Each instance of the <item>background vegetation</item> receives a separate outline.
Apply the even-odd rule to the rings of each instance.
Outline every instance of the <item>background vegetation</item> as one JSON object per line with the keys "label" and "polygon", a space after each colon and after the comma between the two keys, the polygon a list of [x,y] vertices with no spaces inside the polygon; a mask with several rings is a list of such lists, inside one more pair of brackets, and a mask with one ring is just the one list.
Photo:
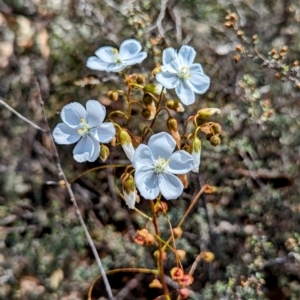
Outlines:
{"label": "background vegetation", "polygon": [[[48,120],[52,129],[61,120],[58,113],[65,104],[74,101],[84,103],[89,99],[96,99],[115,109],[123,109],[122,100],[112,103],[106,96],[109,89],[121,87],[123,82],[114,74],[93,72],[85,67],[86,60],[102,45],[118,45],[127,38],[137,38],[149,54],[145,65],[132,67],[131,72],[149,73],[160,60],[162,50],[169,46],[179,48],[181,44],[189,44],[197,50],[197,60],[211,78],[211,87],[205,95],[197,98],[196,103],[182,114],[182,121],[191,113],[206,107],[219,107],[223,113],[215,120],[222,125],[221,145],[213,147],[203,138],[202,160],[199,174],[190,177],[190,184],[180,201],[169,201],[171,220],[175,222],[180,219],[192,198],[203,184],[207,183],[217,187],[217,192],[202,197],[184,227],[184,233],[179,245],[188,253],[183,265],[189,269],[199,251],[209,250],[215,254],[214,263],[198,265],[192,288],[196,299],[300,299],[300,185],[299,181],[300,123],[298,71],[300,6],[298,0],[239,0],[231,1],[215,0],[123,1],[103,0],[0,0],[0,95],[9,105],[40,126],[44,125],[35,81],[39,82]],[[85,299],[88,287],[98,274],[98,270],[72,206],[64,189],[57,184],[58,178],[49,137],[26,124],[1,106],[0,118],[0,299]],[[150,267],[154,265],[151,248],[138,246],[132,242],[132,235],[146,223],[143,219],[125,207],[115,188],[115,181],[122,173],[109,168],[87,174],[74,181],[72,185],[82,213],[107,270],[120,267]],[[143,275],[122,274],[109,280],[121,299],[153,299],[160,294],[157,290],[149,290],[148,285],[153,278]],[[64,170],[70,180],[84,171],[102,163],[76,164],[71,155],[72,147],[60,146],[58,149]],[[126,160],[120,147],[111,148],[109,162],[117,164]],[[236,31],[228,22],[228,10],[237,14]],[[94,292],[94,300],[104,295],[100,285]],[[93,84],[85,84],[83,79],[91,75],[95,77]],[[147,203],[141,202],[139,208],[147,210]],[[167,270],[173,267],[174,262],[168,261]],[[250,43],[244,44],[241,37]]]}

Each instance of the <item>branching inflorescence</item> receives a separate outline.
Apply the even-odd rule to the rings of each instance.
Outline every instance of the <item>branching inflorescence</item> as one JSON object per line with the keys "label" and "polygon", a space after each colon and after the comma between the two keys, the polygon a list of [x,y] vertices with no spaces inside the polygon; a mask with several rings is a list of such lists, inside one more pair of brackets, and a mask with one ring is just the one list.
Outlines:
{"label": "branching inflorescence", "polygon": [[[145,246],[156,245],[158,250],[153,254],[157,261],[157,270],[138,269],[138,272],[154,274],[154,278],[150,288],[162,288],[165,299],[171,299],[165,277],[164,262],[168,252],[175,254],[176,265],[170,272],[171,278],[178,283],[178,299],[186,299],[190,293],[188,287],[193,283],[193,273],[200,259],[209,262],[213,260],[213,254],[208,251],[200,253],[189,273],[185,272],[181,262],[186,252],[176,247],[176,240],[182,236],[181,226],[203,192],[210,193],[215,189],[207,185],[203,186],[197,194],[179,223],[173,227],[168,217],[168,204],[163,200],[174,200],[180,198],[184,189],[188,187],[188,175],[191,171],[198,173],[201,159],[201,132],[212,145],[217,146],[220,142],[221,126],[217,123],[206,120],[215,114],[221,114],[218,108],[202,108],[192,115],[181,125],[175,113],[181,113],[185,110],[183,105],[192,105],[196,99],[195,94],[204,94],[209,88],[210,80],[199,63],[193,63],[196,56],[195,48],[185,45],[178,52],[171,47],[163,51],[162,60],[163,65],[152,72],[158,83],[147,83],[148,78],[142,74],[125,74],[126,67],[142,63],[147,57],[147,53],[142,51],[142,46],[137,40],[129,39],[122,43],[119,50],[108,46],[99,48],[87,61],[87,67],[94,70],[109,72],[119,72],[125,83],[125,89],[109,90],[108,97],[113,101],[124,100],[123,104],[124,110],[113,110],[106,117],[106,107],[96,100],[87,100],[85,109],[82,104],[75,102],[66,105],[61,112],[62,123],[58,124],[53,132],[54,141],[59,144],[70,144],[77,143],[73,151],[73,157],[78,162],[93,162],[100,158],[104,163],[110,154],[110,149],[103,143],[110,143],[114,147],[121,146],[128,159],[128,164],[124,165],[124,171],[121,177],[121,190],[120,195],[129,207],[146,218],[145,228],[139,229],[133,239],[136,244]],[[165,241],[160,234],[157,215],[163,214],[171,228],[171,237]],[[140,201],[140,197],[145,200],[149,200],[151,212],[149,216],[134,206]],[[167,99],[166,89],[174,89],[179,100]],[[131,119],[139,125],[130,130]],[[140,115],[132,113],[140,108]]]}

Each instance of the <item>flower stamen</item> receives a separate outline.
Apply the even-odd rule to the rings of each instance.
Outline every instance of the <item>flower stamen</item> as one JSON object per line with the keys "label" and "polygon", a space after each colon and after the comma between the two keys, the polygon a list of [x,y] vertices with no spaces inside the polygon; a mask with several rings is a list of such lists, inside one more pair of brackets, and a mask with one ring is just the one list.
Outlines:
{"label": "flower stamen", "polygon": [[185,80],[190,78],[191,76],[191,72],[189,67],[184,66],[182,67],[181,68],[178,74],[178,76],[179,78]]}
{"label": "flower stamen", "polygon": [[85,137],[89,134],[90,130],[90,126],[89,126],[84,118],[82,118],[81,121],[80,125],[80,129],[77,130],[78,134],[84,137]]}
{"label": "flower stamen", "polygon": [[169,165],[170,161],[170,159],[166,160],[163,158],[159,156],[157,160],[155,162],[154,167],[154,171],[156,174],[160,174],[166,171]]}

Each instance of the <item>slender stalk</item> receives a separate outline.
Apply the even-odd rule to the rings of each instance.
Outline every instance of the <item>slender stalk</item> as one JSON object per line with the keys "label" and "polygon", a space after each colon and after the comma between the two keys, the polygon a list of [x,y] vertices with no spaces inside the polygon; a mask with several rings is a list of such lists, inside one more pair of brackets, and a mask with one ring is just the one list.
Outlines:
{"label": "slender stalk", "polygon": [[[161,280],[165,295],[166,299],[167,300],[171,300],[170,295],[169,297],[169,292],[165,279],[165,277],[163,265],[163,261],[162,257],[163,257],[162,243],[160,239],[158,239],[159,254],[158,259],[158,267]],[[160,236],[159,229],[158,225],[157,218],[154,208],[155,206],[153,202],[154,201],[150,201],[153,214],[153,222],[156,234],[156,236]]]}
{"label": "slender stalk", "polygon": [[[190,212],[193,208],[204,191],[207,189],[208,185],[204,185],[201,189],[197,194],[191,203],[189,207],[180,221],[177,226],[177,227],[181,227],[184,222],[189,214]],[[162,249],[163,250],[165,249],[172,239],[172,237],[171,235]]]}
{"label": "slender stalk", "polygon": [[22,115],[15,110],[10,106],[3,100],[0,97],[0,104],[1,104],[7,109],[13,113],[19,118],[33,127],[45,133],[47,132],[46,130],[40,127]]}

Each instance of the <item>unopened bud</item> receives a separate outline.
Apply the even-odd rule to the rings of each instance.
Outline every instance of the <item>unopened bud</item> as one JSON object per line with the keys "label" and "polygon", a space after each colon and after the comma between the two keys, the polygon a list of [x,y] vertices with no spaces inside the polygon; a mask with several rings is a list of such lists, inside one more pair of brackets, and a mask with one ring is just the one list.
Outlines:
{"label": "unopened bud", "polygon": [[155,212],[156,213],[160,212],[165,213],[168,211],[168,206],[166,202],[163,202],[161,201],[157,203],[154,208]]}
{"label": "unopened bud", "polygon": [[214,253],[207,251],[203,251],[200,255],[203,260],[208,263],[212,262],[213,261],[215,257]]}
{"label": "unopened bud", "polygon": [[167,103],[167,107],[172,110],[176,112],[184,112],[184,110],[185,110],[180,101],[174,100],[168,100]]}
{"label": "unopened bud", "polygon": [[220,134],[222,129],[220,125],[220,124],[212,122],[210,124],[213,130],[216,135]]}
{"label": "unopened bud", "polygon": [[203,108],[205,109],[200,109],[197,113],[197,117],[204,119],[208,118],[216,114],[221,114],[221,110],[217,108]]}
{"label": "unopened bud", "polygon": [[[163,261],[167,259],[167,252],[163,251],[162,250],[161,256],[162,254],[162,258],[161,258]],[[159,250],[156,250],[153,254],[153,255],[156,259],[159,258],[159,254],[160,254]]]}
{"label": "unopened bud", "polygon": [[99,156],[103,163],[104,162],[105,162],[109,156],[110,152],[108,147],[105,145],[101,145],[100,149],[100,153]]}
{"label": "unopened bud", "polygon": [[166,93],[166,91],[162,85],[160,84],[146,84],[144,87],[144,92],[146,93],[150,93],[154,95],[160,95],[163,90],[163,93]]}
{"label": "unopened bud", "polygon": [[169,117],[167,121],[167,125],[168,129],[170,132],[172,136],[175,140],[178,147],[180,150],[181,144],[181,139],[178,130],[178,123],[176,119],[172,117]]}
{"label": "unopened bud", "polygon": [[145,77],[143,75],[139,74],[138,74],[136,78],[136,82],[141,85],[145,83]]}
{"label": "unopened bud", "polygon": [[155,116],[156,115],[152,113],[148,108],[144,108],[141,112],[141,114],[145,119],[149,120],[153,120]]}
{"label": "unopened bud", "polygon": [[241,38],[244,34],[244,32],[240,30],[238,30],[236,34],[237,34],[237,36]]}
{"label": "unopened bud", "polygon": [[258,35],[256,34],[252,36],[252,39],[253,43],[257,43],[258,37]]}
{"label": "unopened bud", "polygon": [[276,73],[275,73],[274,77],[277,79],[281,79],[282,77],[282,75],[278,72]]}
{"label": "unopened bud", "polygon": [[188,286],[190,286],[194,281],[194,277],[193,279],[192,275],[187,274],[185,275],[180,279],[178,280],[178,284],[185,287]]}
{"label": "unopened bud", "polygon": [[149,284],[150,289],[151,288],[157,288],[162,289],[163,287],[160,281],[156,278]]}
{"label": "unopened bud", "polygon": [[127,205],[130,209],[134,209],[135,207],[135,203],[138,202],[137,199],[137,193],[134,180],[132,175],[126,173],[124,174],[123,174],[121,178],[122,182],[122,186],[124,198]]}
{"label": "unopened bud", "polygon": [[118,92],[116,91],[109,91],[108,94],[107,93],[109,99],[113,101],[117,101],[118,99]]}
{"label": "unopened bud", "polygon": [[239,62],[241,58],[240,55],[235,55],[233,58],[235,62],[235,63]]}
{"label": "unopened bud", "polygon": [[175,239],[179,238],[181,237],[183,232],[181,228],[182,227],[175,227],[177,228],[172,228],[172,231]]}
{"label": "unopened bud", "polygon": [[180,260],[183,260],[186,256],[186,251],[184,250],[177,249],[176,252],[177,257],[178,256]]}
{"label": "unopened bud", "polygon": [[162,72],[161,67],[157,67],[152,70],[152,75],[154,76],[159,73]]}
{"label": "unopened bud", "polygon": [[133,155],[135,151],[134,146],[133,148],[132,140],[129,134],[126,130],[122,129],[118,131],[118,139],[126,155],[131,162],[131,160]]}
{"label": "unopened bud", "polygon": [[197,137],[195,137],[192,141],[190,145],[189,144],[188,152],[192,155],[193,159],[193,167],[192,171],[197,173],[199,172],[199,168],[201,160],[201,140]]}
{"label": "unopened bud", "polygon": [[242,53],[244,49],[242,45],[241,44],[237,44],[239,45],[236,45],[236,51],[241,53],[241,51]]}
{"label": "unopened bud", "polygon": [[221,142],[219,137],[215,135],[214,135],[209,139],[211,140],[209,140],[211,145],[214,146],[218,146],[220,143]]}

